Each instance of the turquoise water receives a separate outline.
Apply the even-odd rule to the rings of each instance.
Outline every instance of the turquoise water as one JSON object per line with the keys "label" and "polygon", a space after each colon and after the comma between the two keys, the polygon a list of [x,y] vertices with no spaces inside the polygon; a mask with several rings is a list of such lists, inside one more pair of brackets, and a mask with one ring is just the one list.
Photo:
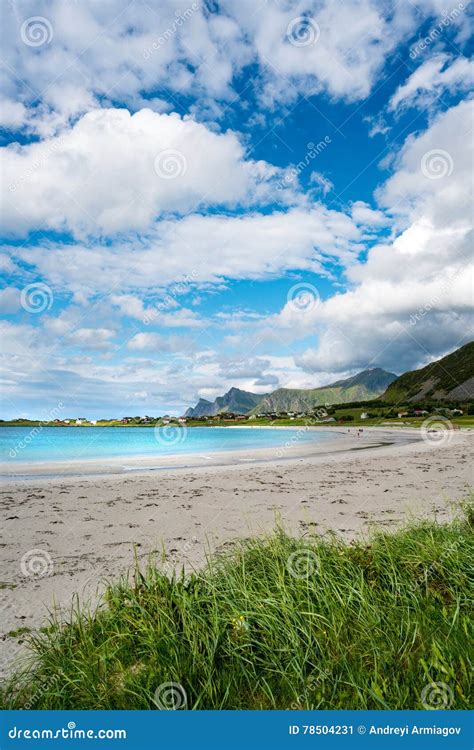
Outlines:
{"label": "turquoise water", "polygon": [[186,428],[170,426],[161,428],[79,427],[0,427],[0,462],[14,463],[82,460],[119,457],[148,456],[166,456],[192,454],[208,455],[215,452],[267,448],[283,449],[288,445],[318,444],[336,438],[338,433],[330,431],[316,431],[297,428],[289,430],[240,428],[200,427]]}

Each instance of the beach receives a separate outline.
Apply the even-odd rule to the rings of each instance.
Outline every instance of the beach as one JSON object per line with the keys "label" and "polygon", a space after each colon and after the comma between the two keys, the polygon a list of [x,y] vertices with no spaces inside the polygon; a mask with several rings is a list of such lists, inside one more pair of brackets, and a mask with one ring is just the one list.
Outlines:
{"label": "beach", "polygon": [[150,465],[150,457],[140,460],[78,463],[58,476],[58,465],[43,465],[43,476],[38,476],[38,468],[22,467],[22,479],[7,478],[0,487],[4,536],[0,550],[2,575],[0,589],[1,628],[0,661],[3,676],[23,649],[21,628],[40,628],[53,605],[64,615],[71,606],[75,592],[93,604],[105,577],[117,577],[133,564],[135,556],[142,560],[153,553],[166,568],[183,564],[188,570],[203,565],[207,552],[222,549],[236,538],[268,532],[279,522],[296,535],[335,533],[350,540],[374,527],[395,528],[409,518],[435,517],[439,520],[448,519],[453,512],[450,503],[466,495],[472,482],[473,430],[454,431],[440,440],[422,440],[419,431],[368,427],[358,436],[355,427],[339,439],[313,448],[292,443],[277,451],[264,449],[210,457],[196,456],[186,459],[186,465]]}

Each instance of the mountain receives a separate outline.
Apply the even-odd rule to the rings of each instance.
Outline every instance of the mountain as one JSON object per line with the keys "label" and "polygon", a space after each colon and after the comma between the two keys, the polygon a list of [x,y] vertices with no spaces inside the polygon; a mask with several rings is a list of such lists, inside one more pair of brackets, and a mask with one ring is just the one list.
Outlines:
{"label": "mountain", "polygon": [[198,417],[205,416],[211,414],[214,407],[214,404],[206,399],[200,398],[197,404],[194,408],[191,407],[186,410],[184,417]]}
{"label": "mountain", "polygon": [[289,411],[296,412],[308,411],[319,406],[370,400],[377,398],[397,376],[378,368],[363,371],[347,379],[337,381],[329,385],[313,389],[289,389],[281,388],[272,393],[262,397],[260,403],[253,409],[253,413]]}
{"label": "mountain", "polygon": [[237,414],[245,414],[253,409],[263,396],[232,387],[224,396],[216,398],[214,402],[210,402],[204,399],[200,399],[195,408],[189,408],[185,413],[186,417],[214,416],[220,413],[224,413],[231,412]]}
{"label": "mountain", "polygon": [[185,417],[213,416],[223,412],[232,412],[238,414],[291,411],[298,412],[310,410],[319,406],[356,401],[362,401],[374,399],[382,393],[392,381],[396,380],[397,376],[378,368],[362,371],[351,378],[338,381],[327,386],[313,389],[287,389],[281,388],[269,394],[256,394],[235,388],[231,388],[224,396],[216,398],[214,403],[201,398],[195,408],[190,408],[185,412]]}
{"label": "mountain", "polygon": [[410,371],[404,374],[390,384],[381,399],[392,403],[409,402],[430,399],[472,399],[474,395],[474,342],[470,342],[448,355],[418,370]]}

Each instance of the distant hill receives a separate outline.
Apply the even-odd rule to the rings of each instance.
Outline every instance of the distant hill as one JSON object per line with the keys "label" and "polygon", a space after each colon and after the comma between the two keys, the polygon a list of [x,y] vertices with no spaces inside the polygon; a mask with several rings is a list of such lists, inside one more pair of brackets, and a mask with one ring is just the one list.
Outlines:
{"label": "distant hill", "polygon": [[224,396],[216,398],[213,403],[204,399],[200,399],[195,408],[189,408],[184,415],[188,417],[213,416],[222,413],[231,412],[237,414],[245,414],[251,411],[262,398],[262,395],[252,393],[233,387]]}
{"label": "distant hill", "polygon": [[272,393],[262,397],[260,401],[252,411],[253,413],[289,411],[298,412],[307,411],[325,405],[371,400],[382,394],[389,384],[397,378],[395,374],[387,372],[379,368],[365,370],[345,380],[340,380],[326,386],[313,389],[279,389]]}
{"label": "distant hill", "polygon": [[421,369],[407,372],[391,383],[380,398],[385,401],[393,403],[412,402],[430,399],[474,399],[474,342],[470,342],[448,355],[432,363]]}
{"label": "distant hill", "polygon": [[238,414],[254,414],[268,412],[296,412],[307,411],[325,405],[371,400],[382,394],[389,384],[397,378],[395,374],[387,372],[379,368],[362,371],[348,379],[337,381],[327,386],[313,389],[286,389],[282,388],[268,394],[256,394],[235,388],[231,388],[224,396],[216,398],[214,403],[201,398],[195,408],[190,408],[185,412],[185,417],[213,416],[220,413],[231,412]]}

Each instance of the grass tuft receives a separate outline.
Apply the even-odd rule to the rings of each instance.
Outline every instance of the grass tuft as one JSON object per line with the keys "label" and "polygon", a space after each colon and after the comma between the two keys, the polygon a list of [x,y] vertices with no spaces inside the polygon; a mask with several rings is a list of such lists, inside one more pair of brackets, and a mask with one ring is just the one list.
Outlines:
{"label": "grass tuft", "polygon": [[[421,709],[432,699],[435,706],[441,689],[444,707],[468,709],[472,668],[469,658],[469,644],[472,640],[472,606],[473,506],[464,508],[464,516],[444,526],[433,522],[414,523],[395,533],[375,533],[368,542],[349,545],[335,539],[307,538],[295,540],[278,528],[271,536],[242,541],[226,555],[210,557],[206,569],[188,576],[176,572],[171,579],[151,563],[108,587],[100,607],[90,612],[76,602],[68,625],[52,620],[47,628],[29,636],[31,655],[28,665],[13,675],[2,696],[7,708],[64,709],[150,709],[171,705],[164,683],[172,683],[171,706],[200,709]],[[426,687],[438,682],[442,687]]]}

